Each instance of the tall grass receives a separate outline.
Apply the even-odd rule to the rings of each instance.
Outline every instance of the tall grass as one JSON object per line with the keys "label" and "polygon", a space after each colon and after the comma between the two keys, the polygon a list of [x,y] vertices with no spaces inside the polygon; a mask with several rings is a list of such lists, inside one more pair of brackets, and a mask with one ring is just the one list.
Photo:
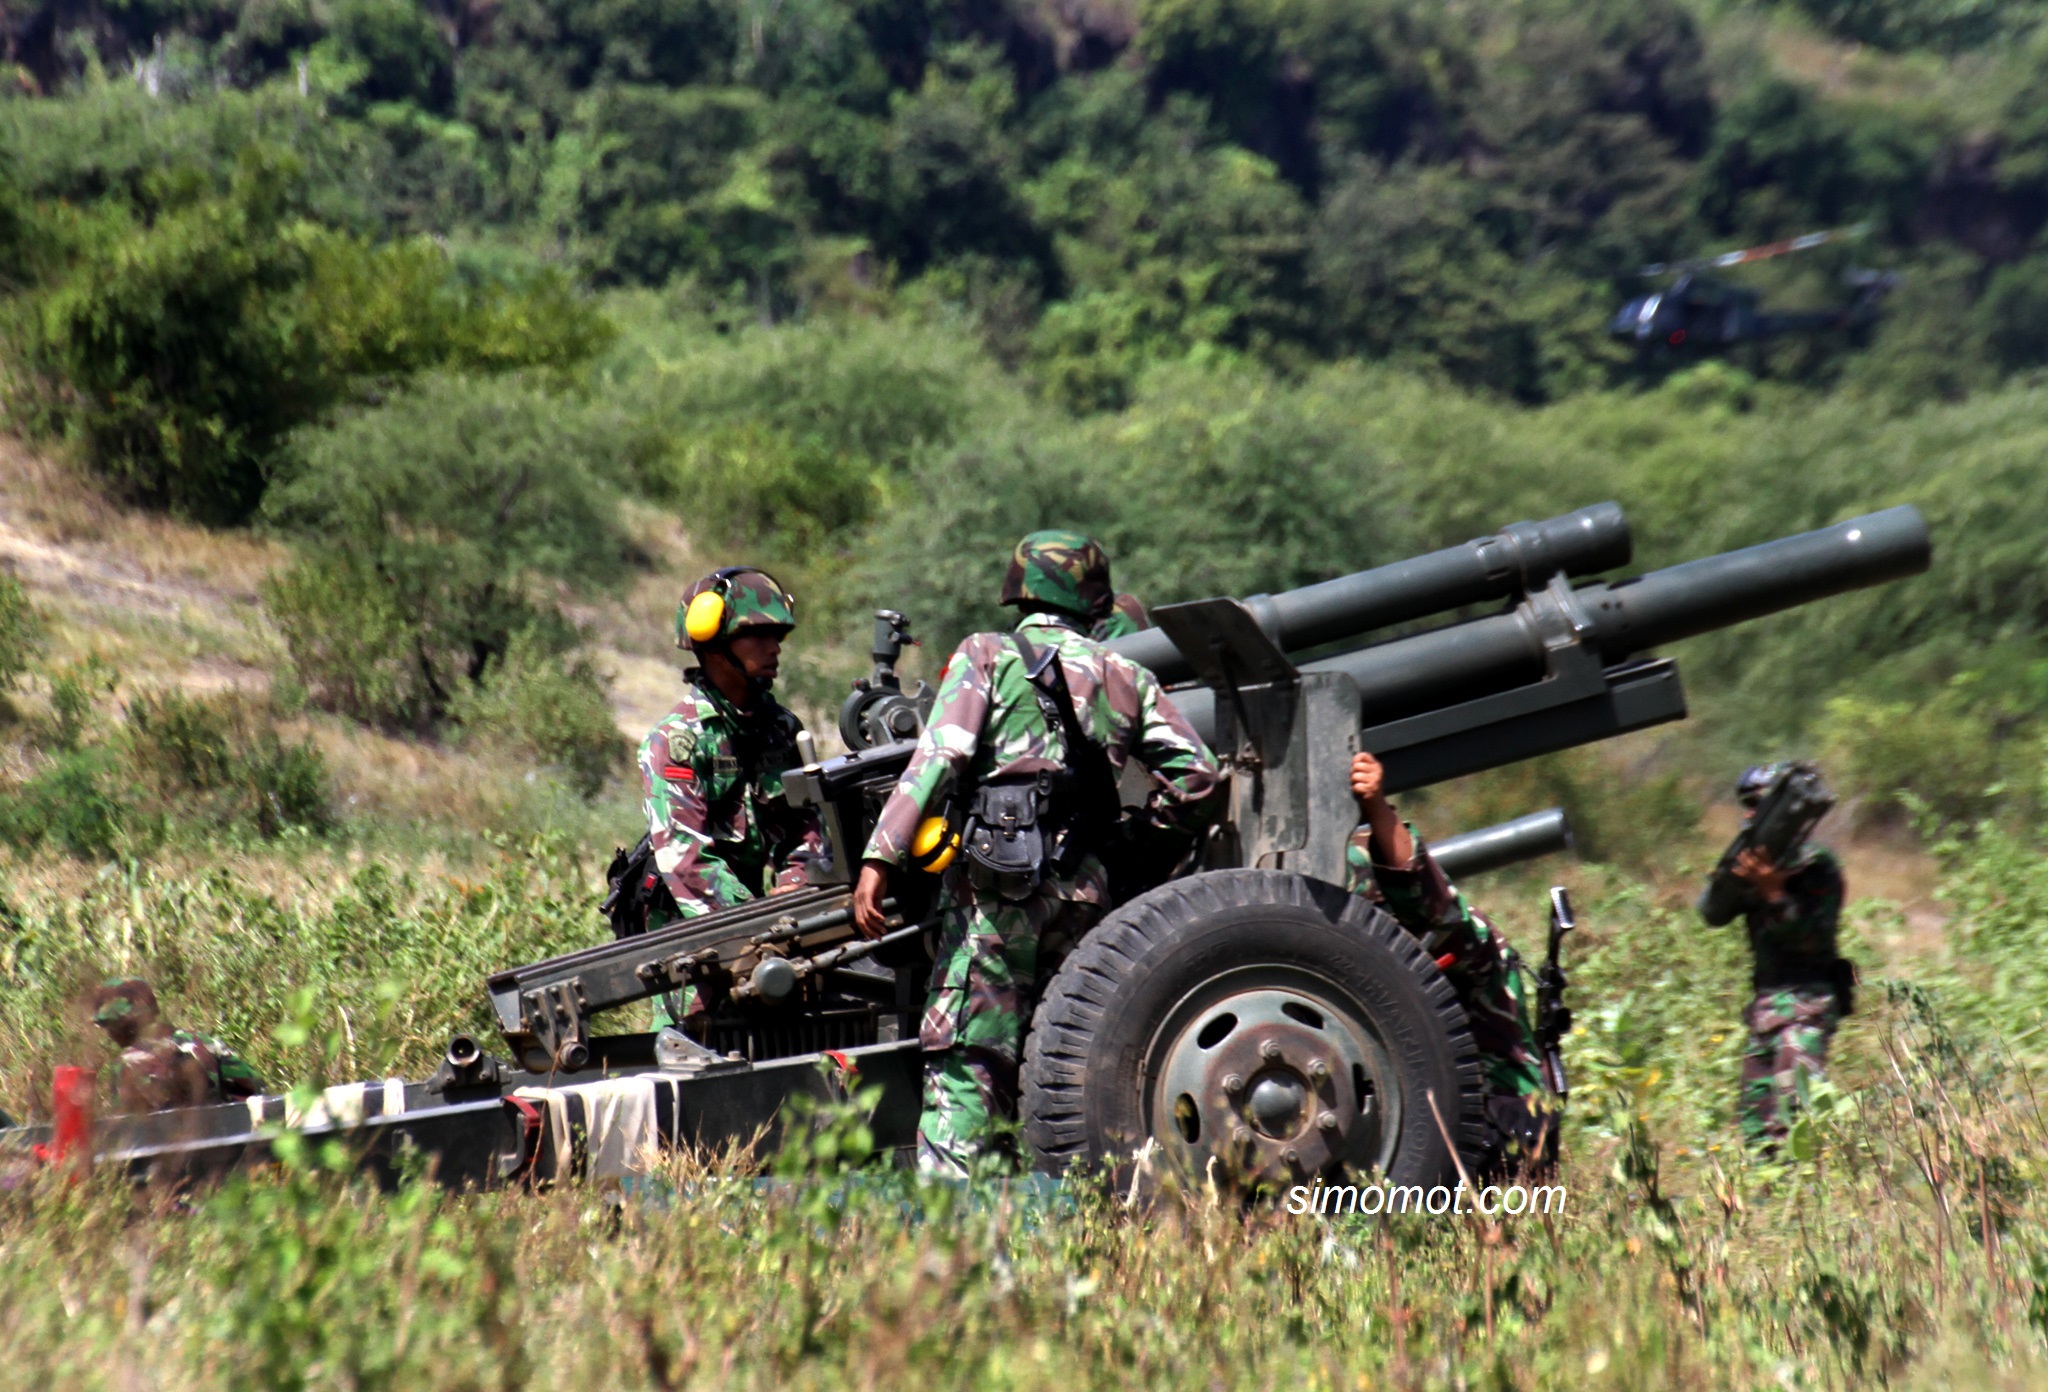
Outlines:
{"label": "tall grass", "polygon": [[[1586,924],[1572,946],[1576,1006],[1562,1216],[1501,1222],[1297,1218],[1184,1192],[1135,1209],[1092,1185],[926,1188],[883,1170],[761,1183],[720,1157],[681,1157],[659,1181],[615,1197],[581,1188],[455,1196],[422,1185],[379,1196],[301,1154],[292,1168],[190,1196],[40,1180],[0,1192],[0,1327],[11,1383],[156,1386],[1084,1387],[1694,1387],[2029,1384],[2048,1366],[2048,1199],[2038,1037],[2008,1028],[2037,944],[2038,857],[2017,841],[1984,840],[1947,849],[1954,958],[1932,958],[1889,934],[1891,907],[1864,901],[1850,915],[1849,947],[1866,965],[1865,1005],[1837,1038],[1832,1079],[1775,1160],[1744,1155],[1730,1120],[1748,963],[1736,934],[1702,929],[1683,904],[1685,883],[1592,866],[1568,869]],[[78,893],[18,895],[0,949],[0,1058],[11,1106],[42,1090],[46,1063],[94,1058],[90,1028],[64,1014],[79,987],[104,969],[152,973],[179,1019],[232,1035],[280,1085],[319,1072],[422,1074],[450,1028],[482,1026],[480,978],[489,967],[596,939],[588,862],[544,846],[509,848],[473,879],[407,875],[378,864],[281,894],[260,871],[110,873]],[[1474,886],[1516,942],[1535,950],[1543,876],[1535,869]]]}

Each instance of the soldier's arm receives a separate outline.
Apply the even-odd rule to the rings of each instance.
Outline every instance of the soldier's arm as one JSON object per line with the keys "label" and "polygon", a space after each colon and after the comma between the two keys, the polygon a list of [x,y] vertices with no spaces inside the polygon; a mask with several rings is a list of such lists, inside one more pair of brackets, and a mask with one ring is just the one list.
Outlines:
{"label": "soldier's arm", "polygon": [[655,865],[683,916],[692,917],[753,897],[750,891],[717,853],[709,828],[709,805],[702,790],[711,754],[690,741],[692,732],[664,720],[642,744],[639,761]]}
{"label": "soldier's arm", "polygon": [[1353,759],[1349,776],[1365,822],[1346,848],[1351,891],[1376,899],[1410,931],[1425,937],[1475,925],[1475,917],[1420,837],[1401,819],[1383,792],[1384,769],[1370,753],[1359,753]]}
{"label": "soldier's arm", "polygon": [[904,771],[878,817],[862,859],[893,867],[901,865],[918,825],[960,777],[975,754],[988,713],[995,663],[1002,649],[1000,637],[982,633],[965,640],[948,661],[939,686],[931,716]]}
{"label": "soldier's arm", "polygon": [[1830,850],[1815,845],[1805,862],[1784,877],[1781,893],[1753,909],[1760,928],[1767,932],[1815,940],[1823,937],[1830,942],[1836,930],[1845,894],[1845,882],[1839,862]]}
{"label": "soldier's arm", "polygon": [[1128,687],[1121,680],[1105,680],[1102,696],[1113,704],[1128,703],[1136,708],[1114,713],[1133,719],[1137,734],[1132,754],[1152,777],[1155,785],[1147,800],[1147,811],[1157,825],[1190,834],[1200,833],[1219,811],[1220,770],[1214,755],[1150,672],[1127,663],[1135,675]]}

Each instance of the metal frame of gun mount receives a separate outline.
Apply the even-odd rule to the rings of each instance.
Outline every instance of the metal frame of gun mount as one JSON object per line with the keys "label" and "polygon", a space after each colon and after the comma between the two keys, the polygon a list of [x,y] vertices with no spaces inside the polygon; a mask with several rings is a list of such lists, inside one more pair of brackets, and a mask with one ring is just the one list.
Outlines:
{"label": "metal frame of gun mount", "polygon": [[905,645],[922,645],[910,632],[910,621],[900,611],[881,609],[875,611],[876,622],[871,650],[873,666],[870,676],[856,680],[837,717],[841,738],[851,750],[915,739],[929,716],[937,693],[922,680],[909,693],[904,691],[896,666]]}
{"label": "metal frame of gun mount", "polygon": [[1817,825],[1835,805],[1835,797],[1822,778],[1817,765],[1807,760],[1788,763],[1759,798],[1756,809],[1723,853],[1695,905],[1700,916],[1709,926],[1724,926],[1754,903],[1754,892],[1732,872],[1742,853],[1752,849],[1761,850],[1774,865],[1784,866],[1796,849],[1810,838]]}

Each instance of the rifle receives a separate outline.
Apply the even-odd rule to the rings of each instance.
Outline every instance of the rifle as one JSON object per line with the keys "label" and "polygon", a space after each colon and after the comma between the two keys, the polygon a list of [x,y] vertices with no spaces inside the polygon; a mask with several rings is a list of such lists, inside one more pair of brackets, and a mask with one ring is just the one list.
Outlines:
{"label": "rifle", "polygon": [[1568,1096],[1569,1084],[1561,1052],[1562,1040],[1571,1028],[1573,1013],[1562,1001],[1569,982],[1560,960],[1562,939],[1577,926],[1567,891],[1563,886],[1552,886],[1551,891],[1551,916],[1545,961],[1538,974],[1535,1033],[1541,1056],[1541,1068],[1545,1085],[1561,1102]]}
{"label": "rifle", "polygon": [[1753,903],[1753,890],[1733,873],[1737,860],[1748,850],[1760,850],[1774,865],[1784,866],[1836,802],[1814,763],[1802,761],[1789,763],[1760,797],[1755,812],[1725,850],[1698,899],[1695,909],[1709,926],[1724,926]]}

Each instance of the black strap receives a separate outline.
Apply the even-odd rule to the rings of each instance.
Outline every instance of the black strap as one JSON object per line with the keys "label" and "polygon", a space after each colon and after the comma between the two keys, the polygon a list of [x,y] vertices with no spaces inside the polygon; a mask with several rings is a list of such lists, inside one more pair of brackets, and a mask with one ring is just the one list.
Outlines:
{"label": "black strap", "polygon": [[1066,766],[1074,776],[1077,807],[1070,843],[1107,854],[1121,807],[1117,775],[1102,744],[1088,735],[1080,722],[1056,646],[1041,653],[1020,633],[1010,635],[1022,662],[1027,680],[1038,694],[1043,707],[1058,721],[1066,747]]}

